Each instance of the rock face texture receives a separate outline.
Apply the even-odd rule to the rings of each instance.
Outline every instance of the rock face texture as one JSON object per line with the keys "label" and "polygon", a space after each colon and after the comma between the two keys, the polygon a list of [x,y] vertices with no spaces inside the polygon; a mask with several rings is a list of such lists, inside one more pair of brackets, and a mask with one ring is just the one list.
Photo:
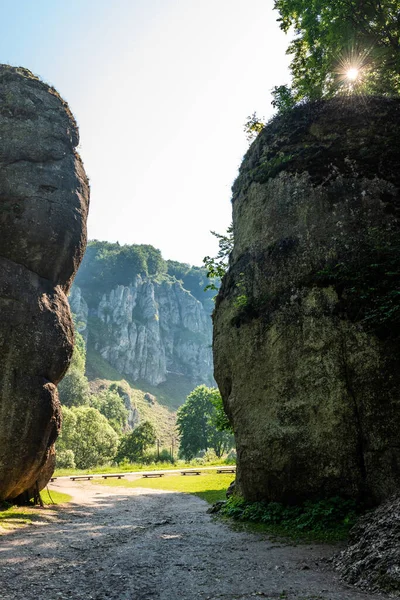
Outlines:
{"label": "rock face texture", "polygon": [[24,69],[0,65],[0,312],[1,316],[0,339],[1,372],[0,397],[0,499],[13,499],[47,483],[54,460],[53,445],[60,427],[60,412],[56,386],[66,371],[72,354],[73,334],[69,307],[66,296],[86,246],[86,220],[89,197],[89,187],[81,161],[75,150],[79,140],[77,126],[66,104],[55,91]]}
{"label": "rock face texture", "polygon": [[156,385],[165,381],[169,372],[185,375],[195,382],[212,384],[212,353],[211,349],[212,323],[201,302],[197,300],[177,282],[165,281],[161,283],[137,276],[131,286],[119,286],[103,296],[97,309],[93,310],[87,326],[87,306],[79,289],[74,285],[70,300],[72,311],[78,314],[82,331],[86,331],[88,336],[102,356],[121,373],[127,375],[135,381],[140,380]]}
{"label": "rock face texture", "polygon": [[233,188],[233,219],[235,242],[229,269],[218,296],[214,318],[214,351],[215,375],[236,434],[238,457],[237,488],[249,500],[265,499],[289,503],[339,494],[377,504],[400,487],[400,449],[398,438],[400,423],[400,220],[400,153],[397,141],[400,130],[400,100],[372,99],[338,99],[299,107],[269,124],[250,147]]}
{"label": "rock face texture", "polygon": [[394,595],[390,597],[399,597],[400,589],[400,550],[399,546],[400,528],[400,500],[399,496],[395,496],[374,510],[370,511],[360,519],[351,531],[347,547],[334,560],[334,565],[340,574],[342,579],[365,590],[375,592],[382,591]]}

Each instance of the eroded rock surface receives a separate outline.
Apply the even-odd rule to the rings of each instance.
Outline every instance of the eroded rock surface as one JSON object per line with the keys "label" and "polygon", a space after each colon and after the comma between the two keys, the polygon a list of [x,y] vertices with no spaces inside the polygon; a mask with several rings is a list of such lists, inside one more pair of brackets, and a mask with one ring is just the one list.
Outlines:
{"label": "eroded rock surface", "polygon": [[24,69],[0,64],[0,312],[1,316],[0,337],[1,374],[0,387],[0,499],[13,499],[33,488],[37,483],[42,486],[47,482],[54,460],[53,445],[60,427],[60,410],[56,386],[66,371],[72,354],[73,334],[70,312],[66,296],[86,246],[86,221],[89,197],[89,187],[82,163],[75,150],[79,140],[76,123],[67,105],[54,90]]}
{"label": "eroded rock surface", "polygon": [[73,312],[78,314],[82,334],[90,338],[95,347],[108,362],[120,372],[128,376],[134,381],[142,380],[156,386],[166,380],[168,373],[185,376],[193,380],[194,384],[199,383],[213,384],[213,369],[211,345],[212,337],[212,324],[210,316],[202,304],[189,291],[185,290],[180,282],[167,280],[159,282],[137,275],[130,286],[120,285],[104,294],[97,307],[91,310],[91,319],[89,323],[87,306],[80,289],[74,285],[69,299]]}
{"label": "eroded rock surface", "polygon": [[237,487],[247,498],[290,502],[339,494],[377,504],[400,487],[400,447],[397,439],[400,425],[399,301],[400,277],[400,154],[397,140],[400,132],[400,100],[372,99],[340,99],[299,107],[268,125],[249,149],[233,189],[233,219],[235,243],[229,269],[218,296],[214,320],[214,351],[215,375],[235,430],[238,454]]}
{"label": "eroded rock surface", "polygon": [[335,557],[334,564],[343,580],[365,590],[372,591],[381,591],[392,593],[398,598],[400,591],[400,549],[399,545],[400,533],[400,498],[395,496],[374,510],[363,516],[351,531],[347,548]]}

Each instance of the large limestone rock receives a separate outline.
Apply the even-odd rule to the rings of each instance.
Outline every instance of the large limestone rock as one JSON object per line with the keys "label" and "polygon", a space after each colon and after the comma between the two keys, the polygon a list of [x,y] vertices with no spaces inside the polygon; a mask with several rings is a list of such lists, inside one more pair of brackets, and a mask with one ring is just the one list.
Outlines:
{"label": "large limestone rock", "polygon": [[73,334],[70,312],[66,296],[86,246],[86,223],[89,195],[88,182],[80,159],[75,150],[79,140],[77,126],[66,104],[55,91],[24,69],[0,65],[0,354],[1,360],[0,385],[0,499],[13,499],[47,483],[54,463],[54,443],[60,427],[60,410],[56,386],[66,371],[72,354]]}
{"label": "large limestone rock", "polygon": [[181,282],[166,280],[159,282],[136,276],[131,286],[119,286],[104,294],[97,308],[91,310],[91,318],[89,322],[87,306],[80,289],[74,285],[69,299],[72,310],[77,314],[81,329],[105,359],[120,372],[136,381],[141,380],[156,386],[165,381],[169,373],[186,376],[196,383],[213,384],[211,343],[212,339],[212,325],[210,316],[201,303],[182,287]]}
{"label": "large limestone rock", "polygon": [[374,99],[339,99],[299,107],[269,124],[250,147],[233,188],[233,216],[235,243],[229,269],[218,296],[214,320],[214,350],[215,376],[235,430],[238,455],[237,487],[246,498],[290,502],[338,494],[377,503],[400,488],[400,338],[400,154],[398,141],[400,132],[400,100]]}

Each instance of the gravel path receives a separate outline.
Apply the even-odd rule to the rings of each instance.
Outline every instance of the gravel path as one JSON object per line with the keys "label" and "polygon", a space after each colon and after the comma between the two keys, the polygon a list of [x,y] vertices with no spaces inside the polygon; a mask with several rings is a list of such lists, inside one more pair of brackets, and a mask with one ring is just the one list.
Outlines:
{"label": "gravel path", "polygon": [[207,504],[195,496],[137,488],[104,488],[84,482],[64,482],[54,483],[53,488],[73,495],[74,503],[59,507],[45,519],[28,527],[10,532],[0,537],[0,599],[5,600],[116,599],[124,600],[253,600],[260,597],[269,600],[379,600],[382,596],[362,593],[340,583],[325,559],[332,554],[332,548],[325,546],[295,546],[268,541],[264,535],[235,531],[206,513]]}

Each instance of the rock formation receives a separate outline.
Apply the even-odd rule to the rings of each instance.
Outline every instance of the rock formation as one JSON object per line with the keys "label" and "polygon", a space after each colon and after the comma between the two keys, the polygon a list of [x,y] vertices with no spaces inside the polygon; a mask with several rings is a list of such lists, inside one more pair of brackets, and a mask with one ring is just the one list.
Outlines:
{"label": "rock formation", "polygon": [[394,496],[374,510],[367,512],[351,530],[347,547],[335,557],[333,563],[343,580],[358,587],[370,592],[385,592],[391,594],[391,597],[399,597],[400,589],[400,549],[399,545],[400,529],[400,500],[399,496]]}
{"label": "rock formation", "polygon": [[0,416],[0,499],[14,499],[47,482],[54,462],[53,446],[60,427],[60,412],[56,386],[66,371],[72,354],[73,334],[70,312],[66,294],[81,260],[86,244],[86,222],[89,194],[88,184],[81,161],[75,150],[79,140],[77,127],[68,107],[55,90],[42,82],[25,69],[0,65],[0,299],[1,321],[0,335],[1,375]]}
{"label": "rock formation", "polygon": [[400,193],[400,153],[398,143],[400,128],[400,99],[348,98],[300,106],[266,126],[247,152],[233,188],[234,251],[217,300],[214,321],[214,351],[215,375],[236,434],[238,456],[237,487],[247,499],[291,502],[339,494],[377,504],[400,487],[400,449],[398,438],[400,423]]}
{"label": "rock formation", "polygon": [[212,325],[210,316],[203,307],[202,303],[195,298],[176,281],[166,280],[159,282],[138,275],[131,286],[119,286],[104,294],[96,309],[90,311],[91,317],[88,324],[88,309],[80,290],[74,284],[70,299],[72,311],[78,315],[77,320],[83,334],[88,336],[102,356],[121,373],[129,377],[134,381],[142,380],[154,386],[165,381],[168,373],[183,375],[198,383],[212,384],[212,358],[211,345]]}

